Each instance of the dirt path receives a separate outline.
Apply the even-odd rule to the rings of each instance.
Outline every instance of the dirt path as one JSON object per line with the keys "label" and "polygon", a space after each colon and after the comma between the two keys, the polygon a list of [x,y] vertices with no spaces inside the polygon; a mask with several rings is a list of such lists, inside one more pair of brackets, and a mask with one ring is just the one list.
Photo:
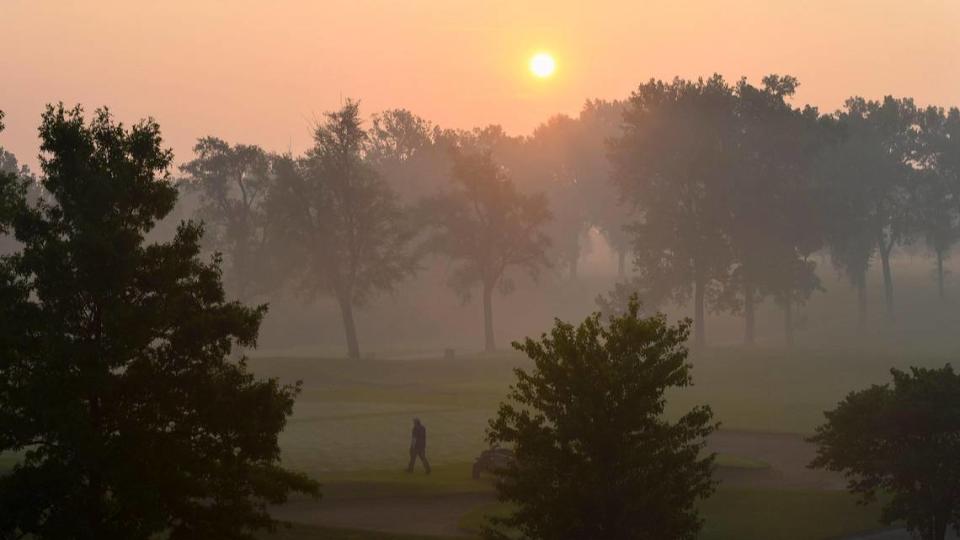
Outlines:
{"label": "dirt path", "polygon": [[304,500],[293,501],[273,511],[277,519],[304,524],[341,528],[360,529],[396,533],[447,536],[467,536],[457,528],[458,520],[472,508],[495,501],[493,494],[453,494],[436,496],[358,498],[354,499]]}
{"label": "dirt path", "polygon": [[807,442],[803,435],[732,431],[720,431],[713,435],[707,445],[710,451],[760,460],[770,465],[770,469],[764,470],[734,469],[724,469],[718,472],[723,484],[751,487],[777,489],[844,489],[845,483],[841,477],[834,473],[810,469],[806,467],[815,456],[815,446]]}
{"label": "dirt path", "polygon": [[[493,494],[454,494],[434,496],[349,498],[332,498],[319,501],[305,500],[293,501],[274,510],[275,517],[292,522],[323,526],[360,529],[397,533],[456,536],[464,535],[457,527],[458,520],[470,510],[494,500]],[[843,480],[834,474],[808,470],[806,466],[815,455],[815,448],[800,435],[729,431],[721,431],[712,436],[708,446],[711,451],[746,457],[762,461],[770,465],[769,469],[754,470],[744,469],[722,469],[719,473],[723,485],[776,489],[843,489]]]}

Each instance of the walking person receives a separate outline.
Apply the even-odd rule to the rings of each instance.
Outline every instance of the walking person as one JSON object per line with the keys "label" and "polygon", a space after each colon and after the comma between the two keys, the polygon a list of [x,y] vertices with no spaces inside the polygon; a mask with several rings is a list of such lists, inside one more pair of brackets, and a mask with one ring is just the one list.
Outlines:
{"label": "walking person", "polygon": [[416,460],[419,457],[423,464],[426,474],[430,474],[431,470],[430,466],[425,454],[426,446],[426,429],[419,418],[414,418],[413,423],[412,436],[410,448],[410,460],[407,470],[408,474],[413,472]]}

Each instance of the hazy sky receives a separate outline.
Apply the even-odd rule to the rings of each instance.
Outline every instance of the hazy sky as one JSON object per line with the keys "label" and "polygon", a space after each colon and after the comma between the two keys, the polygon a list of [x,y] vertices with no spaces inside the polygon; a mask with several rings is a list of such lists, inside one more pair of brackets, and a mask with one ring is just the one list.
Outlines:
{"label": "hazy sky", "polygon": [[[769,72],[794,74],[802,81],[798,101],[833,110],[850,94],[878,97],[885,94],[914,96],[920,103],[960,104],[960,0],[723,0],[511,1],[403,0],[391,1],[253,0],[0,0],[0,108],[7,113],[7,130],[0,134],[0,144],[32,164],[37,151],[36,128],[43,105],[49,102],[81,103],[89,110],[106,104],[126,123],[152,114],[158,121],[179,162],[188,158],[195,138],[212,133],[233,142],[258,143],[271,150],[301,150],[310,143],[310,127],[323,111],[337,107],[345,96],[360,99],[365,113],[404,106],[445,127],[465,127],[498,122],[512,133],[527,133],[553,113],[576,113],[587,98],[622,98],[648,78],[694,77],[719,72],[732,79],[745,76],[755,80]],[[540,49],[554,54],[559,69],[552,79],[536,80],[526,70],[529,57]]]}

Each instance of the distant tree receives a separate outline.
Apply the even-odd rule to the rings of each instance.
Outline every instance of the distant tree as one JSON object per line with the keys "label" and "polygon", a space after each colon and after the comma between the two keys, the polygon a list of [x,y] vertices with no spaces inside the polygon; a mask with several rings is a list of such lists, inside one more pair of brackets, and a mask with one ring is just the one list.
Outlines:
{"label": "distant tree", "polygon": [[724,290],[720,297],[730,311],[743,312],[745,324],[744,342],[751,345],[755,339],[756,307],[765,296],[772,295],[784,309],[787,340],[792,341],[792,312],[795,305],[806,301],[819,284],[810,255],[821,248],[822,228],[816,208],[819,202],[810,171],[810,163],[822,141],[819,131],[819,115],[815,109],[795,109],[787,101],[794,93],[799,83],[791,76],[768,75],[759,89],[742,79],[736,86],[736,129],[728,143],[737,149],[731,156],[731,173],[724,182],[722,227],[731,247],[733,265],[723,284]]}
{"label": "distant tree", "polygon": [[550,243],[543,230],[550,218],[545,196],[521,194],[487,151],[479,154],[460,152],[455,155],[452,176],[453,189],[425,201],[422,210],[431,222],[426,243],[428,249],[451,259],[455,264],[450,285],[467,300],[474,287],[480,285],[482,292],[486,352],[495,350],[492,297],[495,289],[508,293],[514,285],[508,274],[512,267],[522,268],[535,277],[541,269],[548,266],[547,253]]}
{"label": "distant tree", "polygon": [[583,249],[583,241],[589,228],[587,198],[588,186],[577,170],[577,150],[579,139],[579,122],[567,116],[558,114],[536,128],[531,138],[526,142],[525,147],[536,164],[533,170],[537,176],[534,180],[535,185],[544,192],[547,198],[552,217],[547,227],[547,233],[551,241],[551,259],[567,271],[567,276],[574,281],[579,277],[579,263]]}
{"label": "distant tree", "polygon": [[[624,313],[603,324],[597,312],[576,327],[560,321],[538,341],[529,338],[513,346],[534,360],[533,370],[516,369],[516,381],[489,427],[487,438],[493,445],[511,445],[517,461],[499,472],[496,484],[500,500],[517,507],[508,517],[493,520],[485,535],[490,538],[559,539],[601,538],[614,540],[695,539],[703,523],[695,503],[713,493],[716,483],[712,478],[714,455],[704,455],[706,437],[716,429],[709,406],[695,407],[675,421],[665,419],[665,391],[692,385],[685,344],[690,322],[668,325],[663,314],[641,319],[635,297]],[[516,531],[519,536],[504,534],[504,529]]]}
{"label": "distant tree", "polygon": [[945,298],[944,273],[944,263],[952,247],[960,238],[960,150],[960,109],[954,108],[946,111],[938,107],[929,107],[921,112],[920,121],[919,147],[915,161],[920,170],[914,194],[914,209],[917,224],[929,248],[934,252],[936,259],[936,273],[940,299]]}
{"label": "distant tree", "polygon": [[289,258],[284,265],[294,270],[297,285],[311,296],[318,293],[332,295],[339,304],[344,326],[349,358],[356,359],[361,357],[353,307],[363,305],[379,292],[392,290],[397,283],[416,270],[416,256],[411,244],[414,230],[399,204],[396,195],[365,159],[368,137],[362,126],[357,102],[348,101],[340,110],[326,114],[326,120],[315,129],[313,149],[299,162],[288,156],[276,159],[274,166],[275,182],[268,199],[268,217],[286,243],[282,250]]}
{"label": "distant tree", "polygon": [[[18,199],[22,197],[23,193],[22,185],[17,180],[18,168],[16,158],[0,146],[0,242],[6,243],[6,238],[14,215],[18,207]],[[4,113],[0,110],[0,133],[5,127],[3,123]]]}
{"label": "distant tree", "polygon": [[260,147],[240,144],[232,146],[217,137],[203,137],[194,146],[195,159],[181,166],[191,189],[199,193],[200,206],[197,214],[207,225],[207,238],[214,248],[226,254],[229,266],[228,283],[241,301],[249,300],[270,285],[267,249],[267,227],[264,205],[271,179],[269,156]]}
{"label": "distant tree", "polygon": [[817,456],[810,466],[843,473],[848,481],[848,489],[868,502],[876,500],[878,493],[890,498],[884,505],[881,518],[884,525],[903,521],[910,530],[925,540],[943,540],[948,527],[960,532],[960,444],[956,435],[960,430],[960,378],[949,364],[941,369],[912,368],[909,372],[892,369],[893,385],[875,385],[865,390],[850,393],[834,410],[825,412],[827,422],[819,427],[811,441],[818,445]]}
{"label": "distant tree", "polygon": [[426,120],[404,109],[395,109],[382,112],[374,116],[369,134],[369,147],[365,157],[405,203],[412,203],[432,194],[446,184],[452,164],[443,131]]}
{"label": "distant tree", "polygon": [[166,176],[172,153],[161,148],[160,128],[150,119],[127,129],[101,109],[88,124],[80,108],[65,110],[63,106],[47,108],[40,129],[44,184],[51,197],[37,207],[20,204],[15,221],[16,234],[23,244],[22,254],[0,258],[0,445],[0,451],[22,451],[23,458],[10,474],[0,477],[0,536],[5,538],[78,539],[167,537],[172,538],[249,539],[254,531],[275,526],[266,506],[283,502],[291,491],[317,494],[317,485],[306,477],[281,469],[277,438],[291,412],[298,387],[255,378],[244,366],[226,360],[234,344],[253,346],[266,307],[250,308],[224,299],[217,260],[206,264],[199,259],[201,228],[185,222],[170,242],[146,244],[143,237],[174,205],[177,192]]}
{"label": "distant tree", "polygon": [[694,305],[694,344],[698,349],[706,343],[705,310],[714,299],[731,266],[731,250],[723,229],[726,208],[723,195],[736,148],[733,143],[736,126],[734,89],[718,74],[707,80],[689,81],[677,79],[669,83],[653,80],[639,87],[631,96],[624,118],[623,135],[611,141],[611,159],[615,168],[614,178],[625,200],[636,207],[636,223],[632,225],[634,264],[638,276],[649,288],[668,291],[675,302],[684,303],[692,297]]}
{"label": "distant tree", "polygon": [[[11,253],[18,248],[17,241],[13,238],[11,227],[14,217],[21,202],[35,203],[40,197],[40,187],[33,174],[26,165],[20,165],[15,155],[0,146],[0,254]],[[0,133],[4,128],[3,121],[4,113],[0,110]]]}
{"label": "distant tree", "polygon": [[846,137],[833,153],[830,164],[831,169],[827,204],[833,208],[829,222],[833,229],[830,235],[835,262],[851,279],[860,291],[860,318],[863,325],[866,308],[865,275],[872,255],[877,252],[881,262],[887,318],[892,318],[894,313],[894,287],[890,260],[893,247],[907,241],[913,225],[911,221],[910,190],[915,171],[912,165],[916,146],[917,110],[911,99],[898,99],[888,96],[881,102],[856,97],[849,99],[836,117],[846,131]]}
{"label": "distant tree", "polygon": [[[578,273],[578,265],[585,247],[584,242],[590,229],[595,226],[605,235],[619,256],[621,275],[629,241],[623,228],[628,222],[629,205],[620,205],[619,193],[611,181],[611,168],[607,155],[607,139],[619,134],[624,106],[618,102],[597,101],[588,101],[577,118],[571,118],[563,115],[555,116],[537,128],[525,144],[526,151],[531,155],[533,182],[547,195],[553,217],[548,233],[553,245],[554,259],[569,270],[569,275],[575,278]],[[525,186],[531,179],[524,179]]]}

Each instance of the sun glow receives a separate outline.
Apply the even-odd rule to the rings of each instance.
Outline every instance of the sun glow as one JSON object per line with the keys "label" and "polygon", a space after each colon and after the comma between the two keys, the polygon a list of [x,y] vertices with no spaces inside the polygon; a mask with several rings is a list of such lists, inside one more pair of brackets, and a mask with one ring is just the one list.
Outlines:
{"label": "sun glow", "polygon": [[552,76],[556,68],[556,63],[553,57],[549,53],[541,52],[534,55],[531,59],[529,65],[532,74],[540,78],[546,78]]}

